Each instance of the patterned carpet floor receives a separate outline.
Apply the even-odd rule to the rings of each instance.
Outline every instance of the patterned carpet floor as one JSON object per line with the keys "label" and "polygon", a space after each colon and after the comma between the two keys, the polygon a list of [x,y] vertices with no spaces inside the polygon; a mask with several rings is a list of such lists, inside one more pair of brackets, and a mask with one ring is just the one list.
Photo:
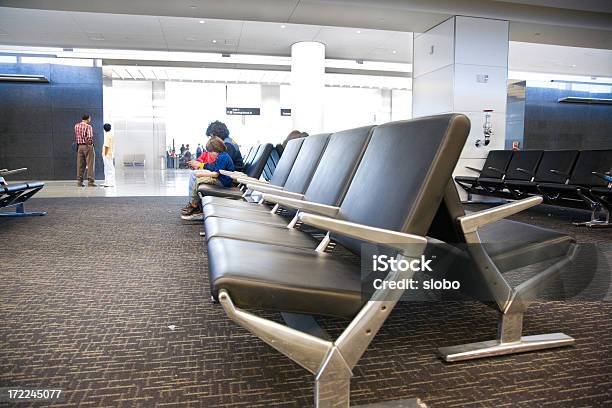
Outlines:
{"label": "patterned carpet floor", "polygon": [[[199,224],[187,224],[178,218],[178,210],[184,203],[182,198],[141,197],[137,198],[34,199],[27,208],[48,210],[47,217],[0,220],[0,386],[63,388],[67,398],[53,407],[303,407],[312,405],[313,379],[308,373],[227,319],[219,305],[211,304],[207,274],[207,261]],[[575,347],[460,363],[446,364],[436,357],[435,350],[440,346],[492,339],[496,331],[496,312],[477,303],[453,302],[399,304],[354,371],[351,398],[354,405],[419,396],[430,407],[612,407],[612,302],[594,301],[589,302],[541,302],[528,309],[525,318],[525,335],[560,331],[577,338]],[[568,224],[573,215],[545,209],[522,214],[518,218],[569,233],[586,242],[612,243],[611,230],[581,230]],[[331,333],[338,333],[347,321],[323,318],[320,323]]]}

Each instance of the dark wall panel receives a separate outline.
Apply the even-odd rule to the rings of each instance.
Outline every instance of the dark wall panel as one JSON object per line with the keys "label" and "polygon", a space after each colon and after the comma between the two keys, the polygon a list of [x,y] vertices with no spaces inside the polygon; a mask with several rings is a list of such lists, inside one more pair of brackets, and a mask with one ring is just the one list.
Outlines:
{"label": "dark wall panel", "polygon": [[528,81],[526,90],[525,115],[524,123],[525,127],[524,141],[526,149],[612,149],[612,105],[573,103],[559,103],[558,99],[570,96],[588,98],[612,98],[612,93],[597,93],[575,90],[588,87],[588,84],[563,84],[563,89],[547,86],[539,86],[535,83]]}
{"label": "dark wall panel", "polygon": [[86,112],[92,115],[92,125],[94,129],[94,142],[96,149],[96,178],[103,178],[103,167],[101,155],[101,149],[103,137],[102,121],[103,115],[102,72],[100,67],[85,67],[49,64],[0,64],[0,73],[43,75],[50,80],[49,84],[32,84],[0,83],[0,167],[5,168],[29,167],[27,178],[73,180],[76,176],[76,155],[72,148],[74,140],[74,125],[81,120],[82,114]]}

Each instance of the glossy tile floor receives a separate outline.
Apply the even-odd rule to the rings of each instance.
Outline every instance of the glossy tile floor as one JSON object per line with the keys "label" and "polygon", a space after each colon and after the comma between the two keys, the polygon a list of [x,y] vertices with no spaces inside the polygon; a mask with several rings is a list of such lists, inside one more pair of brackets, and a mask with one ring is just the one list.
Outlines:
{"label": "glossy tile floor", "polygon": [[117,168],[116,177],[116,186],[107,188],[102,187],[103,180],[97,180],[98,187],[77,187],[75,180],[55,181],[45,181],[45,187],[35,197],[118,197],[141,196],[187,196],[189,171],[184,169],[153,170],[141,168]]}

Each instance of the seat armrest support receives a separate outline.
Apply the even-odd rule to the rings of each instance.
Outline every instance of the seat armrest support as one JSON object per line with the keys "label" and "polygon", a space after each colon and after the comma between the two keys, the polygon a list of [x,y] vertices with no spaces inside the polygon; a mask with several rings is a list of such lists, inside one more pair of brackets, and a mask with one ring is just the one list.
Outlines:
{"label": "seat armrest support", "polygon": [[504,175],[504,171],[501,170],[497,168],[490,166],[488,167],[487,168],[487,169],[495,172],[501,175]]}
{"label": "seat armrest support", "polygon": [[498,206],[488,209],[467,215],[458,218],[459,222],[464,233],[468,234],[476,232],[481,227],[500,220],[529,208],[530,208],[543,202],[543,198],[540,196],[535,196]]}
{"label": "seat armrest support", "polygon": [[296,209],[296,210],[313,212],[330,217],[336,217],[340,209],[339,207],[321,204],[314,202],[306,201],[282,196],[274,194],[270,194],[264,193],[263,196],[264,201],[275,203],[281,206]]}
{"label": "seat armrest support", "polygon": [[612,182],[612,175],[593,171],[592,174],[606,181],[607,182]]}
{"label": "seat armrest support", "polygon": [[416,257],[422,255],[427,244],[427,239],[421,236],[384,229],[369,226],[335,219],[308,213],[300,213],[297,218],[305,224],[318,228],[375,244],[381,244],[401,251],[403,255],[410,257]]}
{"label": "seat armrest support", "polygon": [[568,173],[553,169],[550,169],[549,171],[554,174],[562,176],[565,176],[566,178],[570,176],[570,174]]}
{"label": "seat armrest support", "polygon": [[479,169],[469,166],[465,166],[466,169],[473,171],[477,173],[481,173],[481,169]]}

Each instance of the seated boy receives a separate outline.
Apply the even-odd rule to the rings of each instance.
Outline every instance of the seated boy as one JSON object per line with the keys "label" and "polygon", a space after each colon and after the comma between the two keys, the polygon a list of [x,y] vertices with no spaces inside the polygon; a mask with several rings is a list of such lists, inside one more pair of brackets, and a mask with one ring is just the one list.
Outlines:
{"label": "seated boy", "polygon": [[[195,159],[197,160],[192,160],[187,163],[189,168],[191,168],[189,181],[188,188],[188,195],[190,196],[196,183],[197,176],[195,170],[203,170],[206,164],[213,164],[216,159],[216,154],[205,150]],[[190,207],[190,203],[184,208],[187,209]]]}
{"label": "seated boy", "polygon": [[212,184],[224,188],[232,187],[232,178],[221,174],[220,170],[234,171],[235,168],[231,158],[227,152],[225,143],[219,137],[211,137],[206,145],[206,149],[215,159],[214,163],[205,164],[203,170],[195,170],[196,181],[191,192],[191,198],[189,204],[181,211],[183,219],[196,219],[202,217],[202,212],[200,200],[198,194],[198,184]]}

